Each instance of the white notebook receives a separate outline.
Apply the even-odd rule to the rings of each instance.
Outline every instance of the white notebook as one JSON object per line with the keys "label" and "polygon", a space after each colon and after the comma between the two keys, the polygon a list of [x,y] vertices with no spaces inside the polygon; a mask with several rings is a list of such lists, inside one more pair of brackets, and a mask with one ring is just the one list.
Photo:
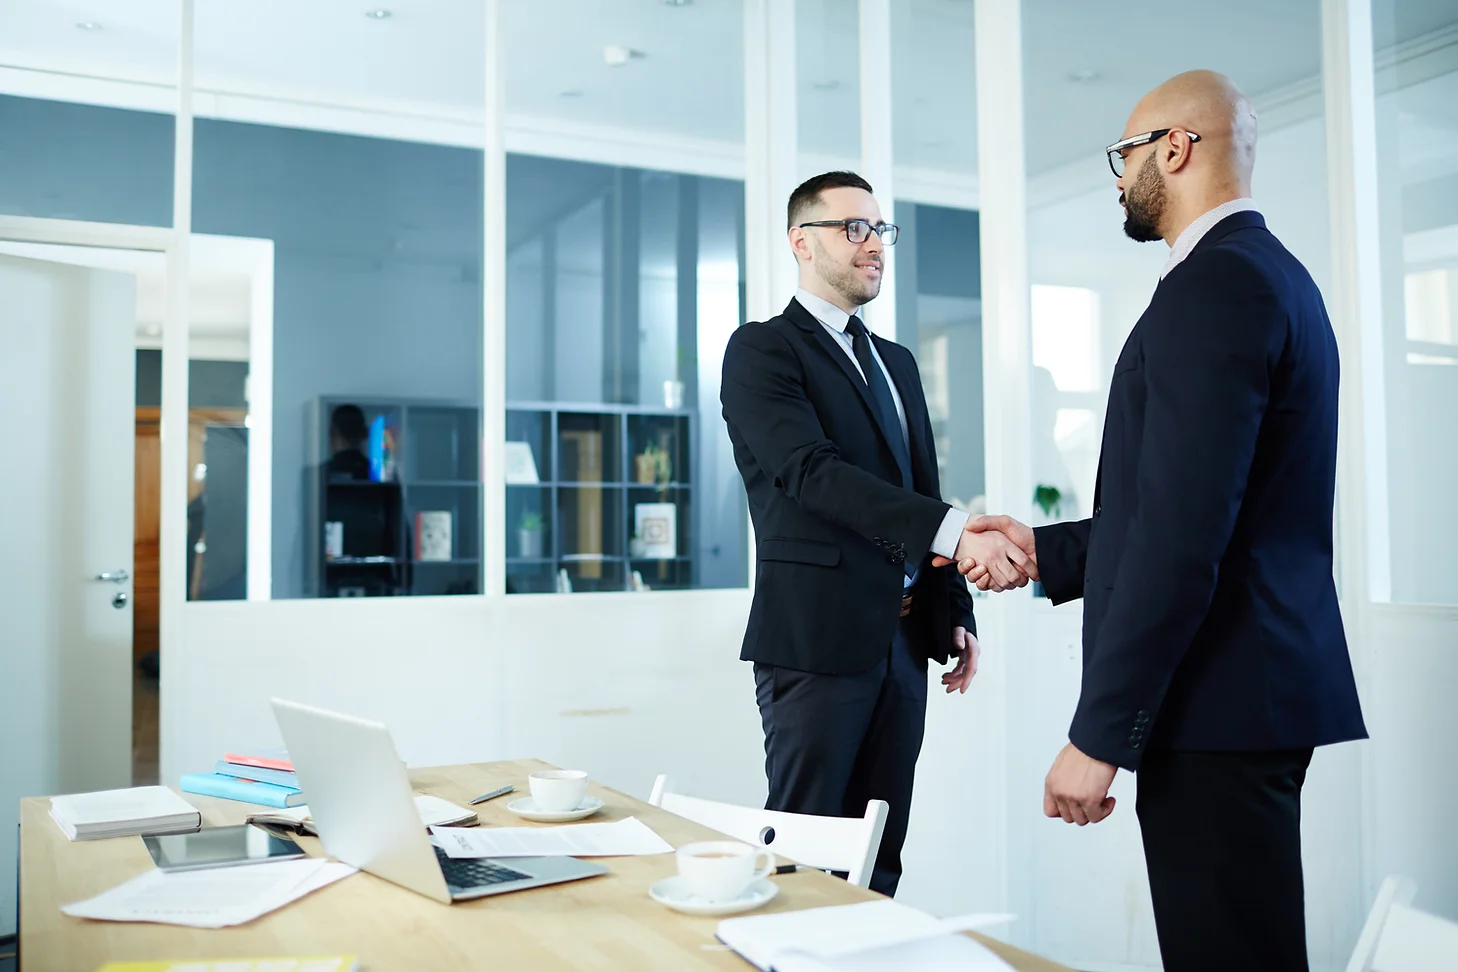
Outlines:
{"label": "white notebook", "polygon": [[718,939],[760,969],[781,972],[848,972],[867,968],[936,969],[950,951],[967,958],[967,969],[1002,969],[1006,964],[977,942],[950,933],[1011,920],[1009,915],[971,915],[943,920],[889,899],[864,903],[727,919],[718,923]]}
{"label": "white notebook", "polygon": [[50,814],[70,840],[99,839],[119,836],[157,834],[198,829],[201,824],[201,812],[170,788],[161,785],[58,796],[51,799]]}

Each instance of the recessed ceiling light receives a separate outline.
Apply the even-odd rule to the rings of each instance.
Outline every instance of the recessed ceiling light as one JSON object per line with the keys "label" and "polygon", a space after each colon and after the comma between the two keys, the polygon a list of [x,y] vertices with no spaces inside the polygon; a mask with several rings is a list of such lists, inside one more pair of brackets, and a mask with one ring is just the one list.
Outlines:
{"label": "recessed ceiling light", "polygon": [[579,98],[583,96],[584,92],[579,89],[568,89],[559,92],[559,97],[566,98]]}
{"label": "recessed ceiling light", "polygon": [[830,91],[838,89],[841,84],[838,80],[833,80],[812,81],[811,88],[818,91]]}
{"label": "recessed ceiling light", "polygon": [[684,7],[692,4],[692,0],[663,0],[664,4],[671,7]]}
{"label": "recessed ceiling light", "polygon": [[389,19],[392,15],[392,11],[384,8],[377,8],[366,11],[365,16],[370,19],[379,20]]}
{"label": "recessed ceiling light", "polygon": [[88,32],[101,30],[101,25],[95,22],[87,21],[83,21],[76,24],[77,29]]}
{"label": "recessed ceiling light", "polygon": [[1087,68],[1073,70],[1067,75],[1068,79],[1075,83],[1090,83],[1096,81],[1101,77],[1101,73],[1096,70]]}

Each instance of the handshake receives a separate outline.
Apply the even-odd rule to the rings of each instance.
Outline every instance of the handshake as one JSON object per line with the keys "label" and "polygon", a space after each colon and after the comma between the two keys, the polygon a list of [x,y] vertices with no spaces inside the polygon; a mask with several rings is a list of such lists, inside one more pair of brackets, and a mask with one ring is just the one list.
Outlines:
{"label": "handshake", "polygon": [[1008,516],[976,516],[970,519],[957,545],[955,561],[939,556],[933,560],[934,566],[941,567],[955,562],[958,571],[980,590],[1000,592],[1025,586],[1029,580],[1039,580],[1034,534],[1031,528]]}

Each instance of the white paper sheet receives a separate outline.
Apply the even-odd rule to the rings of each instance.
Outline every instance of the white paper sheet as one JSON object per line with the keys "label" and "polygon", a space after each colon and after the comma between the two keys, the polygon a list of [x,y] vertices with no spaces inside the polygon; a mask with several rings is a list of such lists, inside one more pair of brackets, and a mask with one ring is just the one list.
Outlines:
{"label": "white paper sheet", "polygon": [[673,852],[672,847],[635,816],[611,823],[582,824],[545,828],[465,828],[431,827],[437,843],[451,858],[485,858],[553,856],[596,857],[651,855]]}
{"label": "white paper sheet", "polygon": [[354,867],[320,858],[174,872],[154,869],[91,899],[61,907],[63,914],[99,920],[152,922],[216,928],[245,923],[356,872]]}
{"label": "white paper sheet", "polygon": [[718,927],[718,938],[760,969],[779,964],[779,956],[792,953],[825,962],[843,956],[891,948],[960,931],[1013,921],[1015,916],[1004,914],[982,914],[940,919],[889,899],[862,903],[722,920]]}
{"label": "white paper sheet", "polygon": [[782,952],[774,958],[774,972],[882,972],[893,969],[897,972],[944,972],[953,968],[959,972],[1012,972],[1011,966],[982,944],[965,936],[945,934],[939,936],[826,958],[818,958],[795,952]]}

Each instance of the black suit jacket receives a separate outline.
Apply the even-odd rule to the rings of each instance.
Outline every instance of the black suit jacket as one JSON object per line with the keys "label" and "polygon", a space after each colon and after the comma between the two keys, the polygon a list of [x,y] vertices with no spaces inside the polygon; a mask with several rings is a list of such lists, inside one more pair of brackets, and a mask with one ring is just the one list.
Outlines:
{"label": "black suit jacket", "polygon": [[847,354],[804,307],[792,300],[781,316],[740,326],[727,344],[720,396],[737,464],[746,486],[758,546],[755,590],[741,659],[823,674],[861,673],[885,659],[898,621],[907,561],[921,564],[913,613],[919,649],[938,662],[947,661],[954,625],[975,632],[971,596],[954,567],[932,568],[928,550],[950,507],[941,500],[932,432],[915,359],[904,346],[873,337],[876,349],[896,385],[906,413],[915,490],[903,488],[888,435],[877,420],[867,386]]}
{"label": "black suit jacket", "polygon": [[1136,770],[1146,749],[1252,751],[1301,748],[1366,737],[1333,581],[1333,507],[1337,449],[1338,353],[1320,293],[1307,271],[1266,228],[1261,215],[1243,211],[1218,222],[1160,285],[1124,347],[1112,375],[1093,519],[1038,529],[1035,540],[1042,581],[1054,603],[1084,597],[1084,674],[1069,740],[1082,751],[1102,761]]}

